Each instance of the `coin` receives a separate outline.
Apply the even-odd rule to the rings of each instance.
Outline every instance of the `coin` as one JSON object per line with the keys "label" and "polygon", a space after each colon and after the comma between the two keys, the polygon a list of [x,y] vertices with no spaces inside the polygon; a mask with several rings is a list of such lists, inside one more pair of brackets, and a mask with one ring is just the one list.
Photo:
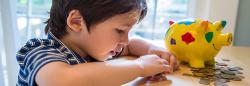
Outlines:
{"label": "coin", "polygon": [[201,84],[205,85],[209,85],[210,84],[210,80],[206,78],[201,78],[199,82]]}
{"label": "coin", "polygon": [[[225,83],[232,81],[243,81],[241,80],[245,78],[242,73],[243,72],[239,71],[244,69],[240,67],[231,67],[230,65],[230,67],[225,63],[215,61],[216,65],[212,66],[207,66],[207,64],[205,68],[191,68],[192,73],[183,73],[184,76],[194,77],[198,77],[199,79],[199,83],[204,85],[208,85],[213,82],[215,86],[229,86]],[[221,59],[224,61],[231,61],[228,59],[223,59],[225,60]],[[187,65],[186,63],[185,65]]]}
{"label": "coin", "polygon": [[228,86],[228,85],[222,82],[219,82],[217,81],[213,84],[216,86]]}
{"label": "coin", "polygon": [[221,66],[227,66],[227,64],[225,63],[216,63],[216,65]]}
{"label": "coin", "polygon": [[228,59],[222,59],[222,61],[231,61]]}

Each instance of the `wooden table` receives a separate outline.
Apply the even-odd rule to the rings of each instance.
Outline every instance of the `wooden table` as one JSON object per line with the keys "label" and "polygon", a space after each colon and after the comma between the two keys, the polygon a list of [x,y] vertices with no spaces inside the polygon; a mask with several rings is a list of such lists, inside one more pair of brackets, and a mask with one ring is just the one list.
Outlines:
{"label": "wooden table", "polygon": [[[224,62],[226,63],[230,66],[238,66],[243,68],[245,70],[242,70],[243,74],[243,76],[246,78],[241,81],[231,81],[227,83],[230,86],[250,86],[250,47],[224,47],[218,54],[216,57],[216,61],[220,62],[221,60],[222,62],[221,58],[225,58],[231,60],[228,62]],[[181,65],[179,70],[173,73],[166,76],[168,80],[157,82],[151,82],[141,77],[138,78],[122,86],[214,86],[213,82],[212,84],[211,82],[210,85],[205,85],[199,84],[199,79],[197,78],[186,76],[181,75],[184,73],[191,73],[190,68],[186,66]]]}

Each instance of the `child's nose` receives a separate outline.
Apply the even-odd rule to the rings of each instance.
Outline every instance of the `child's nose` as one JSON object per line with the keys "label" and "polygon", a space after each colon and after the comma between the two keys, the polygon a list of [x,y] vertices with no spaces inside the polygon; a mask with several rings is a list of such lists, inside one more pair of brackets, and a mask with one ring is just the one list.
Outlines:
{"label": "child's nose", "polygon": [[122,38],[121,43],[122,44],[127,45],[129,40],[128,37],[129,36],[126,36]]}

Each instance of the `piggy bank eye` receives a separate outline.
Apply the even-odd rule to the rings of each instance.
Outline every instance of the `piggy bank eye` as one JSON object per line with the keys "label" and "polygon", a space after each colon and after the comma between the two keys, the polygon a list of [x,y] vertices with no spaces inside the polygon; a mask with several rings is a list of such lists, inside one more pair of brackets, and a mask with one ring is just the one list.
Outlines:
{"label": "piggy bank eye", "polygon": [[212,40],[213,36],[213,32],[207,32],[205,35],[205,37],[208,43],[210,43]]}
{"label": "piggy bank eye", "polygon": [[176,40],[172,38],[171,37],[170,44],[172,45],[176,45]]}

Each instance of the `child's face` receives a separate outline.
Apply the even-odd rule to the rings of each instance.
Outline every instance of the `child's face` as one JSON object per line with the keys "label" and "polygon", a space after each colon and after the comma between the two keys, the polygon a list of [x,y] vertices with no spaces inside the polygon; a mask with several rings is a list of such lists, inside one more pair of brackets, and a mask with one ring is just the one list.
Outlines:
{"label": "child's face", "polygon": [[121,48],[128,44],[128,34],[133,25],[136,23],[139,17],[139,13],[134,11],[128,13],[115,16],[103,22],[97,24],[90,28],[90,30],[86,35],[86,30],[84,33],[82,30],[81,40],[78,40],[82,43],[79,43],[82,51],[98,60],[103,61],[107,59],[109,57],[115,55],[115,52],[117,52],[121,50]]}

